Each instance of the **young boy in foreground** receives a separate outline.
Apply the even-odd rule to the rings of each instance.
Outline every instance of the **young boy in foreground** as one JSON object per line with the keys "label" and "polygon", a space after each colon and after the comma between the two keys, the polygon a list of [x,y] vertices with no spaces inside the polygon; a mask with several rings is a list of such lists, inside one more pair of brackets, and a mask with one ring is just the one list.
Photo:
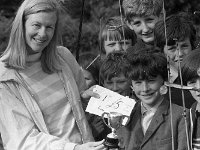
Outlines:
{"label": "young boy in foreground", "polygon": [[[174,150],[183,150],[187,149],[186,132],[186,127],[184,121],[183,114],[183,108],[175,104],[172,104],[172,127],[171,124],[171,119],[170,104],[164,95],[167,93],[167,89],[164,85],[164,81],[166,81],[167,77],[167,61],[164,55],[158,52],[151,50],[143,49],[145,50],[138,50],[134,55],[131,61],[131,66],[128,73],[129,78],[132,80],[132,88],[135,94],[140,100],[135,106],[130,117],[130,121],[127,126],[123,128],[119,131],[119,135],[122,136],[121,141],[123,141],[120,146],[125,148],[125,150],[138,150],[136,149],[145,150],[172,150],[172,146],[174,147]],[[174,145],[172,145],[172,139],[174,142]],[[173,131],[173,140],[172,138],[172,130]]]}

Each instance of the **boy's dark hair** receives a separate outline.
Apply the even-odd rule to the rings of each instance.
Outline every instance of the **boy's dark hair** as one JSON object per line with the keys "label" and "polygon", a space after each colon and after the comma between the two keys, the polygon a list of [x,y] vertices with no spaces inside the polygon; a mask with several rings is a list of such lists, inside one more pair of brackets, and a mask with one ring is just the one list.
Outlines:
{"label": "boy's dark hair", "polygon": [[[176,40],[181,41],[188,37],[192,46],[192,48],[193,50],[195,46],[196,32],[189,14],[185,12],[179,12],[181,13],[171,15],[166,18],[166,25],[167,37],[168,45],[174,45]],[[165,33],[165,29],[164,20],[161,20],[157,22],[154,29],[155,39],[156,45],[162,49],[163,50],[166,43]]]}
{"label": "boy's dark hair", "polygon": [[132,40],[132,44],[133,46],[136,42],[137,37],[136,36],[135,32],[130,29],[123,20],[123,24],[122,21],[122,20],[120,16],[113,16],[115,17],[110,17],[105,23],[103,26],[101,31],[99,35],[99,41],[101,41],[102,53],[105,54],[104,43],[104,41],[108,39],[111,40],[122,40],[124,39],[123,34],[123,30],[124,32],[125,39],[130,39]]}
{"label": "boy's dark hair", "polygon": [[101,81],[102,85],[105,80],[110,80],[114,77],[116,77],[120,75],[122,72],[125,76],[125,77],[127,76],[127,72],[129,67],[130,67],[129,60],[128,62],[126,52],[122,51],[115,51],[117,52],[113,52],[109,54],[108,54],[107,58],[103,61],[103,63],[100,68],[100,83]]}
{"label": "boy's dark hair", "polygon": [[153,77],[157,77],[159,74],[163,79],[163,80],[167,81],[168,76],[167,69],[167,60],[164,54],[153,48],[147,48],[143,49],[135,51],[134,56],[133,54],[131,59],[129,59],[131,65],[128,72],[128,78],[132,79],[133,80],[147,80]]}
{"label": "boy's dark hair", "polygon": [[126,19],[130,22],[132,17],[137,16],[148,16],[152,15],[156,16],[160,16],[161,12],[162,12],[163,2],[162,0],[123,0],[122,7],[123,5],[123,10],[125,14]]}
{"label": "boy's dark hair", "polygon": [[100,60],[96,57],[98,56],[92,53],[84,53],[79,56],[79,60],[78,62],[81,67],[86,70],[90,72],[95,80],[97,85],[99,81],[99,76]]}
{"label": "boy's dark hair", "polygon": [[187,55],[186,56],[183,60],[181,64],[181,69],[183,81],[183,84],[186,85],[188,81],[191,81],[198,78],[199,77],[197,73],[197,71],[200,67],[200,49],[196,49],[192,51]]}

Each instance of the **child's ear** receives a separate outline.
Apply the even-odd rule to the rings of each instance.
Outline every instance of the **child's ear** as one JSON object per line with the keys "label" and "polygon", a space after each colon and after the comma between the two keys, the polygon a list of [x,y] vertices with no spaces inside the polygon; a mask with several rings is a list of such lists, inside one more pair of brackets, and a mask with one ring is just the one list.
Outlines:
{"label": "child's ear", "polygon": [[164,18],[163,10],[158,17],[158,21],[161,20],[165,19]]}
{"label": "child's ear", "polygon": [[160,93],[161,95],[165,95],[168,91],[168,89],[166,85],[162,85],[160,88]]}
{"label": "child's ear", "polygon": [[127,20],[125,21],[128,27],[132,30],[133,30],[132,23],[132,21],[129,21]]}
{"label": "child's ear", "polygon": [[200,68],[198,68],[197,73],[200,78]]}
{"label": "child's ear", "polygon": [[132,91],[135,91],[133,86],[131,84],[130,88],[131,86]]}

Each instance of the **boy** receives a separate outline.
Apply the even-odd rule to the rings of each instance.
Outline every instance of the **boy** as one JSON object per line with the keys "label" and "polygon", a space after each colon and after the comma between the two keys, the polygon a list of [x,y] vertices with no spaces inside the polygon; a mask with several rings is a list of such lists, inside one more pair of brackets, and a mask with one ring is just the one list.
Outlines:
{"label": "boy", "polygon": [[99,65],[100,67],[99,57],[96,55],[90,52],[85,52],[87,53],[82,53],[79,57],[79,58],[78,62],[82,69],[84,77],[86,81],[86,83],[88,87],[89,88],[94,85],[99,83]]}
{"label": "boy", "polygon": [[[200,89],[200,74],[198,74],[198,70],[200,69],[200,51],[199,49],[195,49],[197,50],[194,50],[184,58],[182,63],[181,66],[182,71],[183,75],[183,80],[185,85],[193,87],[197,89]],[[192,139],[191,144],[192,142],[192,148],[196,150],[199,149],[200,149],[200,92],[198,91],[190,90],[191,94],[194,98],[196,101],[192,106],[190,110],[191,114],[192,132]]]}
{"label": "boy", "polygon": [[102,49],[101,50],[102,55],[106,56],[110,53],[114,51],[119,51],[124,50],[125,52],[127,48],[135,44],[136,40],[136,36],[134,32],[130,30],[128,26],[127,26],[124,21],[123,23],[120,16],[117,16],[109,18],[102,28],[102,30],[99,35],[99,41],[101,45]]}
{"label": "boy", "polygon": [[[195,37],[196,37],[195,33],[195,29],[190,19],[188,14],[183,12],[181,13],[175,14],[168,17],[167,16],[166,20],[167,42],[168,45],[166,45],[165,28],[165,26],[163,20],[160,20],[155,26],[155,40],[158,47],[164,52],[165,56],[169,58],[170,70],[170,79],[169,79],[171,83],[180,84],[181,84],[181,81],[179,75],[178,77],[179,64],[187,54],[195,48]],[[179,89],[171,88],[172,100],[175,103],[182,106],[182,100],[180,100],[181,94],[181,90]],[[190,108],[193,102],[195,101],[189,92],[190,91],[184,91],[185,99],[185,104],[187,108]]]}
{"label": "boy", "polygon": [[135,106],[130,117],[130,121],[127,126],[119,131],[119,135],[121,135],[124,142],[120,145],[126,149],[124,150],[138,150],[136,149],[145,150],[172,150],[172,130],[174,134],[173,138],[174,144],[173,146],[175,150],[183,150],[187,149],[186,134],[184,119],[182,114],[183,108],[175,104],[172,104],[172,110],[173,116],[172,125],[171,127],[170,110],[170,106],[169,102],[164,95],[167,91],[166,87],[164,87],[164,82],[167,78],[167,61],[164,55],[159,52],[155,52],[152,50],[146,49],[144,50],[139,50],[135,53],[133,58],[131,60],[131,67],[129,68],[128,75],[132,82],[132,88],[135,94],[140,100]]}
{"label": "boy", "polygon": [[119,52],[114,52],[110,53],[104,61],[100,68],[100,81],[102,85],[106,88],[118,93],[124,96],[131,96],[132,94],[130,86],[131,86],[131,82],[126,76],[127,68],[129,67],[129,63],[126,58],[126,53],[122,51],[117,51]]}
{"label": "boy", "polygon": [[123,8],[125,15],[125,17],[127,21],[127,25],[136,33],[137,37],[137,42],[134,47],[133,51],[126,51],[131,55],[132,52],[139,47],[140,48],[146,48],[154,47],[154,28],[157,21],[162,17],[161,13],[162,11],[162,7],[163,1],[161,0],[124,0],[122,6],[123,4]]}

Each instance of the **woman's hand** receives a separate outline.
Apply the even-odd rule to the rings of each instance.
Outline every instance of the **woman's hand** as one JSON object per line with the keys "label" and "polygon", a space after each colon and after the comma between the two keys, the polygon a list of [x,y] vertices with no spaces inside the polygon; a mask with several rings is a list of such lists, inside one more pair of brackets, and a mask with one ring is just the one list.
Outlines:
{"label": "woman's hand", "polygon": [[84,144],[78,145],[75,146],[74,150],[106,150],[106,148],[103,144],[104,140],[96,142],[89,142]]}
{"label": "woman's hand", "polygon": [[99,94],[94,92],[93,89],[97,86],[95,85],[92,86],[88,89],[81,93],[81,97],[85,99],[89,99],[91,97],[100,98]]}

